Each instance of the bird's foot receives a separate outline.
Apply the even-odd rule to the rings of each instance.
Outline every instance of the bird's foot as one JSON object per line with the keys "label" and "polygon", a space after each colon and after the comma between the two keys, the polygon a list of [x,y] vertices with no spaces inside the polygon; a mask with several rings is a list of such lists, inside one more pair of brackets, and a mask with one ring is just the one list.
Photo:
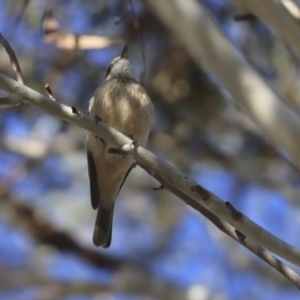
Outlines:
{"label": "bird's foot", "polygon": [[97,116],[94,117],[95,123],[96,124],[98,124],[98,122],[101,122],[101,118],[100,118]]}
{"label": "bird's foot", "polygon": [[139,145],[138,146],[138,142],[135,138],[134,140],[133,134],[132,136],[130,133],[129,138],[133,140],[132,141],[130,145],[131,149],[134,149],[138,147]]}

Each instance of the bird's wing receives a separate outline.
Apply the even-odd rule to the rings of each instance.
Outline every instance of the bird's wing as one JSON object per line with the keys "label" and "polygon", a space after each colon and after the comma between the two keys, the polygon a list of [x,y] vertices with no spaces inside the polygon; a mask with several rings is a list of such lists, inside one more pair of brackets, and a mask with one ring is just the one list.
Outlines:
{"label": "bird's wing", "polygon": [[100,200],[100,196],[98,187],[97,176],[96,168],[92,154],[90,150],[91,149],[87,149],[88,170],[89,175],[90,183],[91,202],[93,209],[97,209],[97,208],[99,205]]}
{"label": "bird's wing", "polygon": [[133,168],[135,164],[132,164],[125,175],[123,180],[121,184],[117,195],[118,195],[124,183],[127,178],[127,177]]}

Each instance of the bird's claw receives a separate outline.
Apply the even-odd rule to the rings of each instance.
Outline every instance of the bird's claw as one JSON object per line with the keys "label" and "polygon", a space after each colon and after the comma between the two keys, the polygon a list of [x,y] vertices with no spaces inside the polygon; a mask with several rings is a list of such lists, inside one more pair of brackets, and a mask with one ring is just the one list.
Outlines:
{"label": "bird's claw", "polygon": [[133,139],[133,140],[130,145],[130,147],[132,150],[138,148],[139,145],[137,140]]}
{"label": "bird's claw", "polygon": [[138,141],[135,139],[134,139],[133,135],[129,134],[131,135],[128,136],[132,141],[130,145],[130,148],[133,149],[137,148],[139,145],[138,146]]}
{"label": "bird's claw", "polygon": [[101,122],[101,118],[100,118],[97,116],[95,116],[94,119],[96,124],[98,124],[98,122]]}

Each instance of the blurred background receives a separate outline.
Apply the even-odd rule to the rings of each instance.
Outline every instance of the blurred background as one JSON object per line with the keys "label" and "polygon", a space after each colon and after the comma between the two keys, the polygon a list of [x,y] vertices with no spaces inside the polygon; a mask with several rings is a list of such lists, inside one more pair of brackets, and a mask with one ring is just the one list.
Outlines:
{"label": "blurred background", "polygon": [[[105,299],[185,299],[194,300],[299,299],[298,292],[287,280],[247,250],[222,233],[203,217],[166,190],[153,191],[159,184],[139,167],[135,168],[128,178],[117,199],[115,210],[112,245],[109,249],[95,248],[92,243],[92,235],[96,212],[91,209],[85,147],[85,130],[57,119],[27,104],[8,108],[0,105],[0,299],[35,300],[57,299],[72,300]],[[139,75],[143,72],[142,48],[140,38],[142,32],[145,42],[145,51],[149,66],[144,85],[155,106],[155,121],[147,148],[196,180],[205,187],[232,204],[260,225],[291,244],[299,247],[300,222],[299,205],[300,175],[272,146],[252,121],[230,102],[230,97],[211,73],[196,66],[178,39],[170,33],[140,1],[134,1],[135,12],[140,25],[140,33],[135,29],[130,15],[117,25],[114,18],[125,16],[131,9],[129,1],[114,0],[16,1],[0,0],[0,31],[14,49],[20,64],[26,85],[46,95],[44,84],[48,82],[57,101],[85,112],[95,89],[104,79],[105,69],[111,59],[119,55],[126,41],[129,47],[130,57]],[[300,108],[298,58],[291,48],[271,30],[258,21],[236,22],[235,17],[240,11],[221,0],[200,1],[213,16],[228,37],[262,75],[286,100],[297,112]],[[43,33],[42,24],[47,6],[52,28],[59,26],[60,39],[53,39]],[[0,44],[0,72],[14,78],[9,58],[4,48]],[[76,34],[79,39],[87,37],[95,45],[63,43]],[[108,47],[101,44],[97,37],[115,38]],[[20,101],[12,96],[0,100],[14,102]]]}

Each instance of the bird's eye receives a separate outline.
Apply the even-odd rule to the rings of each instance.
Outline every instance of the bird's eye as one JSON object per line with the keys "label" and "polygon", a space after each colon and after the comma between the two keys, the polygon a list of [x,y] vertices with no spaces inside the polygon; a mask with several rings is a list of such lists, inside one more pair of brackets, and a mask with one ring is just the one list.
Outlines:
{"label": "bird's eye", "polygon": [[106,78],[107,78],[112,68],[112,64],[111,64],[107,67],[106,74]]}

